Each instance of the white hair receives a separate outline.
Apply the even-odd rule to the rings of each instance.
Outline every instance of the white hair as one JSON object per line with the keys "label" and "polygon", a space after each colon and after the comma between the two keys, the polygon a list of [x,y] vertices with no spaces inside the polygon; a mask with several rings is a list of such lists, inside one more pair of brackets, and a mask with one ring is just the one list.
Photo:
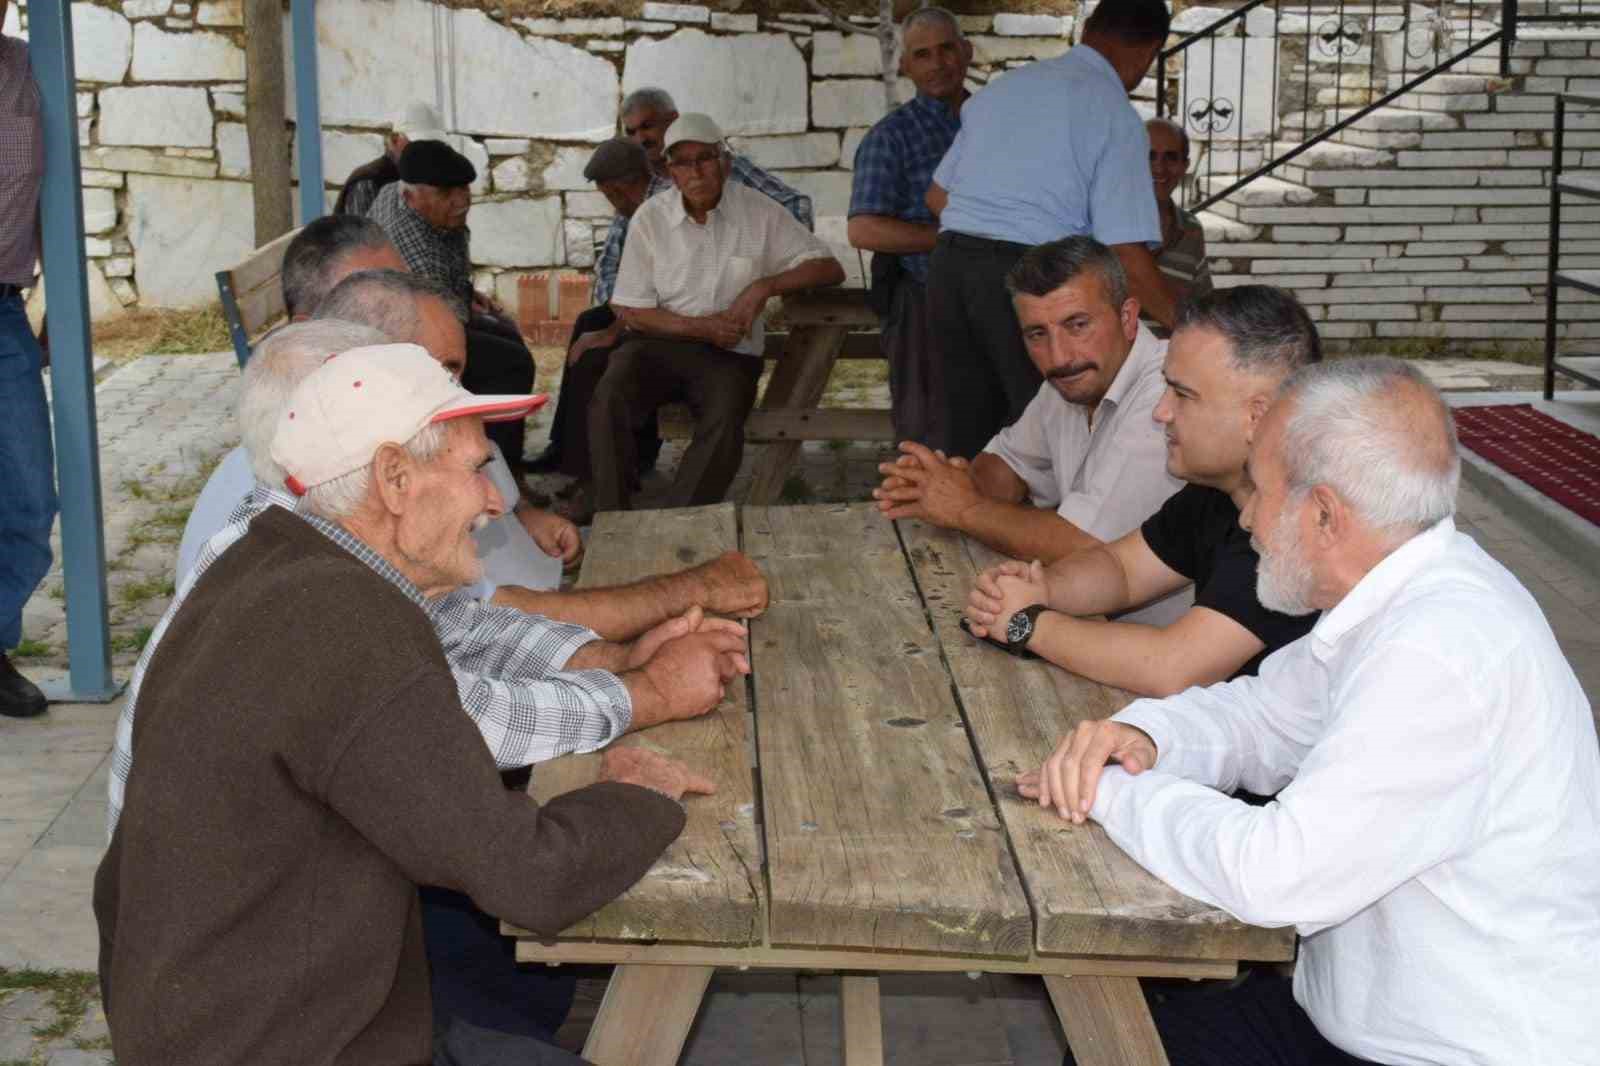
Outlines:
{"label": "white hair", "polygon": [[657,87],[641,87],[628,94],[623,101],[618,114],[626,116],[642,108],[646,108],[659,113],[676,112],[677,108],[671,95],[664,89]]}
{"label": "white hair", "polygon": [[929,25],[950,29],[957,40],[965,40],[965,35],[958,18],[951,12],[943,7],[933,6],[925,6],[914,11],[906,17],[900,28],[900,36],[902,40],[905,34],[922,25]]}
{"label": "white hair", "polygon": [[388,338],[366,326],[339,320],[320,320],[287,324],[263,338],[244,367],[238,404],[239,432],[256,480],[274,488],[282,488],[287,473],[271,458],[271,445],[280,418],[296,386],[333,354],[362,346],[385,343]]}
{"label": "white hair", "polygon": [[[371,462],[351,472],[310,487],[298,502],[297,509],[332,521],[340,521],[356,513],[366,502],[370,489]],[[409,454],[420,463],[427,463],[438,457],[448,445],[450,423],[428,423],[403,445]]]}
{"label": "white hair", "polygon": [[1293,401],[1284,430],[1283,455],[1290,492],[1299,499],[1319,484],[1332,488],[1372,529],[1411,536],[1454,514],[1460,474],[1460,460],[1453,418],[1442,397],[1426,376],[1405,361],[1376,357],[1338,360],[1302,367],[1283,384],[1281,396]]}

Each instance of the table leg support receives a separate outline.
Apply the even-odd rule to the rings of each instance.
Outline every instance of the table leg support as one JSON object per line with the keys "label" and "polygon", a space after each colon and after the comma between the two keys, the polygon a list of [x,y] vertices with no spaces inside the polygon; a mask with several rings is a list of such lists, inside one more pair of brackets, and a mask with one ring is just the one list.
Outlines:
{"label": "table leg support", "polygon": [[880,1009],[879,980],[876,975],[863,976],[843,976],[841,986],[841,1000],[843,1015],[844,1066],[882,1066],[884,1060],[882,1023]]}
{"label": "table leg support", "polygon": [[1168,1060],[1151,1018],[1137,978],[1125,977],[1065,977],[1046,975],[1044,980],[1078,1066],[1167,1066]]}
{"label": "table leg support", "polygon": [[584,1058],[601,1066],[675,1066],[715,968],[708,966],[658,966],[625,964],[616,966],[582,1053]]}

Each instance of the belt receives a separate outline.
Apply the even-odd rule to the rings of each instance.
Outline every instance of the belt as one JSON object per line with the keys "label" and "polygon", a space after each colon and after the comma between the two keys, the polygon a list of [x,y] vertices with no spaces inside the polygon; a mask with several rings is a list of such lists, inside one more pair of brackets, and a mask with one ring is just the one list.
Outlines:
{"label": "belt", "polygon": [[982,250],[1019,253],[1027,251],[1032,245],[975,236],[953,231],[945,231],[939,235],[938,241],[954,247]]}

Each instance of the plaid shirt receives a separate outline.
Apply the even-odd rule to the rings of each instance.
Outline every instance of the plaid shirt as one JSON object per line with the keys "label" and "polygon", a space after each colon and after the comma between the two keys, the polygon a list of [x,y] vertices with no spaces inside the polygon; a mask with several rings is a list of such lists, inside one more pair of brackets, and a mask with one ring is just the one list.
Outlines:
{"label": "plaid shirt", "polygon": [[[596,750],[622,734],[631,725],[631,700],[621,680],[607,671],[562,669],[575,651],[599,637],[589,629],[478,601],[466,588],[430,600],[371,548],[339,525],[302,513],[304,519],[392,584],[427,612],[455,679],[462,706],[477,727],[501,770],[527,766],[572,752]],[[167,628],[201,574],[248,531],[250,521],[268,506],[294,507],[293,497],[258,484],[230,515],[228,526],[207,542],[151,636],[137,664],[117,726],[108,791],[108,838],[116,831],[132,762],[132,731],[141,683]]]}
{"label": "plaid shirt", "polygon": [[45,169],[39,94],[32,75],[27,44],[19,39],[0,36],[0,284],[27,286],[32,282],[38,254],[38,205]]}
{"label": "plaid shirt", "polygon": [[380,225],[400,252],[411,271],[440,283],[459,295],[470,304],[473,296],[472,270],[469,256],[470,228],[464,226],[457,230],[441,230],[432,226],[406,204],[398,181],[382,187],[366,216]]}
{"label": "plaid shirt", "polygon": [[[925,197],[935,170],[961,128],[959,117],[940,101],[919,93],[915,98],[893,110],[870,129],[858,147],[854,162],[850,216],[861,214],[885,216],[911,222],[937,225],[938,220],[926,206]],[[925,253],[900,255],[902,267],[915,279],[926,283],[929,256]]]}
{"label": "plaid shirt", "polygon": [[[782,206],[808,230],[814,231],[813,201],[741,155],[734,155],[730,171],[731,179],[762,193]],[[604,246],[595,266],[594,304],[599,307],[609,303],[615,286],[629,224],[629,216],[619,215],[613,218]],[[654,176],[647,191],[647,199],[673,187],[671,179]]]}

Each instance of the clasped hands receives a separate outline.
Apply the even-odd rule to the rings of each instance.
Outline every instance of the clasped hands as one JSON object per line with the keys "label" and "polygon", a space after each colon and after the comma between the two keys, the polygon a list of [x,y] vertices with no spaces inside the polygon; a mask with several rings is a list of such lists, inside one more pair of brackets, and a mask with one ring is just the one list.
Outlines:
{"label": "clasped hands", "polygon": [[884,516],[892,520],[907,518],[920,519],[945,528],[959,528],[967,511],[981,502],[983,497],[973,477],[969,462],[962,457],[949,457],[942,452],[912,441],[902,441],[899,446],[901,454],[896,460],[879,464],[878,471],[885,476],[881,484],[872,494]]}
{"label": "clasped hands", "polygon": [[728,308],[714,314],[698,318],[703,339],[723,349],[731,349],[737,346],[750,332],[756,320],[773,294],[766,279],[758,279],[746,287]]}

